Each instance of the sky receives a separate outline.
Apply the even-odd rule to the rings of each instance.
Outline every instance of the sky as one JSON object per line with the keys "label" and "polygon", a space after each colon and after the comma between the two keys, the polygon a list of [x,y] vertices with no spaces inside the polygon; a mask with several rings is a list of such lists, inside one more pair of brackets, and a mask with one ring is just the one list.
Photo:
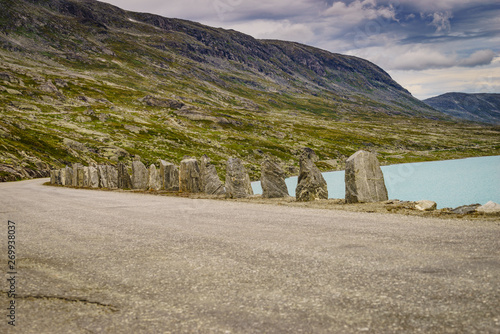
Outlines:
{"label": "sky", "polygon": [[337,53],[353,55],[369,60],[384,69],[399,83],[420,100],[449,92],[482,93],[500,93],[500,0],[266,0],[104,0],[107,2],[127,10],[152,13],[167,17],[191,20],[211,26],[237,30],[259,39],[278,39],[298,42]]}

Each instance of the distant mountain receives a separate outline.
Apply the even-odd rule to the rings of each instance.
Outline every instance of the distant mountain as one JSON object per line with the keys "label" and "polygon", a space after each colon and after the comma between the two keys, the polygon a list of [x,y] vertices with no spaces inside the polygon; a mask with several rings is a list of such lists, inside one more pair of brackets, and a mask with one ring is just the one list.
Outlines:
{"label": "distant mountain", "polygon": [[448,93],[424,100],[423,102],[436,109],[448,115],[458,118],[478,122],[493,124],[500,124],[500,94],[492,94],[482,93],[478,94],[456,93]]}
{"label": "distant mountain", "polygon": [[[0,181],[43,175],[50,168],[73,163],[128,163],[138,154],[146,164],[156,163],[159,157],[178,164],[183,156],[209,155],[222,177],[227,157],[241,157],[255,180],[259,175],[259,164],[267,153],[278,157],[289,174],[297,173],[297,152],[303,145],[313,148],[323,162],[319,164],[323,170],[340,168],[346,157],[361,148],[377,151],[383,164],[469,155],[468,142],[461,141],[462,125],[458,127],[446,116],[416,99],[381,68],[364,59],[329,52],[297,43],[273,40],[259,40],[236,31],[209,27],[198,23],[143,13],[129,12],[108,4],[91,0],[0,0]],[[495,134],[479,128],[473,131],[477,154],[495,154],[491,141]],[[427,133],[432,128],[432,139]]]}

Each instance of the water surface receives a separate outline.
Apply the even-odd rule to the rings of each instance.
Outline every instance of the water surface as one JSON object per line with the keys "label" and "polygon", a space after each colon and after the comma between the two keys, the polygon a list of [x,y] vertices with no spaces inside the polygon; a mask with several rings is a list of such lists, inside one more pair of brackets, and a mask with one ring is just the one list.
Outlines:
{"label": "water surface", "polygon": [[[414,201],[425,199],[436,201],[438,208],[453,207],[475,203],[484,204],[489,201],[500,203],[500,156],[493,156],[462,159],[381,166],[390,199],[394,199]],[[328,185],[329,198],[345,198],[344,171],[322,173]],[[294,196],[297,183],[297,176],[286,179],[289,194]],[[260,182],[253,182],[252,186],[255,194],[262,194]]]}

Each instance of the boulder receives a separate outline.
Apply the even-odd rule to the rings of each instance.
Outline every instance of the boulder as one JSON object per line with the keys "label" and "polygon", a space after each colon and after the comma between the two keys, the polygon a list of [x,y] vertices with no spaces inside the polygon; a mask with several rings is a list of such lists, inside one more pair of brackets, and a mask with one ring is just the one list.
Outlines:
{"label": "boulder", "polygon": [[388,195],[384,180],[384,177],[378,160],[374,154],[366,151],[360,150],[355,153],[347,159],[345,171],[345,197],[346,203],[355,203],[380,202],[388,200]]}
{"label": "boulder", "polygon": [[154,164],[153,164],[149,167],[148,174],[148,189],[151,190],[160,190],[161,187],[160,176]]}
{"label": "boulder", "polygon": [[304,148],[300,155],[300,167],[297,187],[296,188],[296,201],[309,201],[323,199],[328,199],[328,194],[327,184],[320,171],[315,164],[318,158],[313,150],[309,148]]}
{"label": "boulder", "polygon": [[[114,173],[116,173],[116,182],[114,185],[115,188],[124,189],[132,189],[133,187],[132,180],[128,171],[128,169],[126,165],[122,163],[118,163],[117,167],[113,169]],[[108,173],[110,173],[110,169],[108,167]],[[112,184],[110,184],[111,188]],[[110,179],[111,181],[111,176]]]}
{"label": "boulder", "polygon": [[106,165],[98,165],[97,168],[99,175],[99,187],[102,188],[108,188],[108,166]]}
{"label": "boulder", "polygon": [[118,188],[118,168],[117,170],[115,166],[109,166],[110,165],[106,166],[106,168],[108,171],[108,188],[110,189],[114,189]]}
{"label": "boulder", "polygon": [[218,175],[216,169],[214,165],[210,163],[210,159],[205,154],[201,158],[200,169],[202,185],[202,191],[210,195],[225,195],[225,188]]}
{"label": "boulder", "polygon": [[199,165],[197,160],[193,158],[188,158],[181,161],[179,173],[179,190],[182,192],[198,193],[202,191],[202,186],[200,170]]}
{"label": "boulder", "polygon": [[275,161],[267,157],[261,165],[261,176],[262,198],[280,198],[289,196],[288,190],[285,181],[285,173],[279,164]]}
{"label": "boulder", "polygon": [[229,158],[226,164],[226,179],[225,183],[226,193],[226,197],[231,198],[245,198],[253,194],[250,179],[248,174],[240,159],[236,158]]}
{"label": "boulder", "polygon": [[460,206],[451,210],[452,213],[464,215],[465,214],[469,214],[477,211],[475,210],[482,205],[478,204],[473,204],[471,205],[466,205]]}
{"label": "boulder", "polygon": [[437,206],[436,202],[428,200],[421,200],[414,203],[416,204],[415,207],[417,210],[424,211],[431,211],[435,210]]}
{"label": "boulder", "polygon": [[486,213],[500,213],[500,204],[496,203],[492,201],[490,201],[485,204],[481,206],[476,209],[477,212]]}
{"label": "boulder", "polygon": [[99,186],[99,174],[97,168],[93,166],[89,166],[89,187],[94,188],[98,188]]}
{"label": "boulder", "polygon": [[160,169],[159,173],[160,177],[161,189],[169,191],[179,191],[179,170],[176,165],[173,164],[160,159],[159,161]]}
{"label": "boulder", "polygon": [[137,160],[132,162],[132,188],[135,189],[143,189],[143,190],[147,189],[148,185],[148,171],[144,164],[140,161]]}

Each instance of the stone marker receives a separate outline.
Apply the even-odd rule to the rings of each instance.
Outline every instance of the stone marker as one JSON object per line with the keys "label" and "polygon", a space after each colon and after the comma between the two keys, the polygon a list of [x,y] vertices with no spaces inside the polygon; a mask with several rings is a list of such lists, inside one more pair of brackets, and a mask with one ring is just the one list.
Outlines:
{"label": "stone marker", "polygon": [[414,203],[416,204],[415,207],[416,209],[422,211],[431,211],[435,210],[437,206],[436,202],[428,200],[421,200]]}
{"label": "stone marker", "polygon": [[148,189],[151,190],[160,190],[161,186],[160,177],[155,165],[153,164],[149,166],[148,175]]}
{"label": "stone marker", "polygon": [[98,165],[97,168],[99,175],[99,187],[102,188],[108,188],[108,170],[107,165]]}
{"label": "stone marker", "polygon": [[205,154],[201,158],[200,169],[202,185],[202,191],[210,195],[225,195],[225,188],[218,175],[216,169],[214,165],[210,163],[210,159]]}
{"label": "stone marker", "polygon": [[[119,175],[117,167],[110,165],[107,166],[108,182],[108,188],[110,189],[114,189],[118,188],[119,182]],[[129,174],[127,172],[127,176],[129,187],[128,186],[129,190],[131,187],[131,183]]]}
{"label": "stone marker", "polygon": [[58,179],[59,185],[63,185],[64,187],[66,180],[66,169],[64,168],[60,169],[59,168],[59,172]]}
{"label": "stone marker", "polygon": [[179,191],[179,170],[176,165],[173,164],[160,159],[159,161],[160,169],[159,173],[161,186],[161,190],[174,191]]}
{"label": "stone marker", "polygon": [[477,212],[486,213],[499,213],[500,211],[500,204],[496,203],[492,201],[490,201],[485,204],[481,206],[476,209]]}
{"label": "stone marker", "polygon": [[356,203],[379,202],[388,200],[388,195],[384,180],[383,174],[378,160],[374,154],[366,151],[360,150],[347,159],[345,171],[345,197],[346,203]]}
{"label": "stone marker", "polygon": [[94,188],[98,188],[99,186],[99,174],[97,168],[93,166],[89,166],[89,187]]}
{"label": "stone marker", "polygon": [[56,183],[56,170],[52,169],[51,171],[50,169],[50,184],[51,184],[55,185]]}
{"label": "stone marker", "polygon": [[328,194],[327,183],[319,170],[315,164],[318,158],[313,150],[309,148],[303,148],[300,157],[300,168],[297,187],[296,188],[296,201],[309,201],[323,199],[328,199]]}
{"label": "stone marker", "polygon": [[[82,167],[84,167],[79,163],[74,163],[72,166],[73,170],[73,174],[72,185],[75,187],[79,187],[83,186],[83,171]],[[81,170],[80,178],[81,182],[79,180],[79,170]]]}
{"label": "stone marker", "polygon": [[254,194],[251,185],[250,179],[248,174],[240,159],[238,158],[229,158],[226,164],[226,179],[225,183],[226,193],[226,197],[231,198],[244,198]]}
{"label": "stone marker", "polygon": [[132,185],[133,189],[143,189],[143,190],[147,189],[148,185],[148,171],[144,164],[141,161],[137,160],[132,162]]}
{"label": "stone marker", "polygon": [[[113,186],[120,189],[132,189],[133,187],[132,180],[129,173],[126,165],[122,163],[118,163],[117,167],[115,169],[113,166],[113,173],[116,173],[116,182]],[[109,166],[108,169],[108,173],[110,173],[110,171]],[[111,176],[109,180],[109,182],[111,183]],[[110,183],[110,187],[113,185]]]}
{"label": "stone marker", "polygon": [[73,169],[70,167],[66,166],[65,169],[65,178],[64,185],[68,186],[72,186],[73,174]]}
{"label": "stone marker", "polygon": [[[76,183],[74,186],[79,187],[83,187],[84,185],[84,169],[83,165],[79,164],[77,164],[76,169],[76,173],[74,168],[74,174],[76,174]],[[75,177],[74,175],[74,179],[75,181]]]}
{"label": "stone marker", "polygon": [[280,198],[289,196],[288,190],[285,181],[285,173],[279,164],[275,161],[268,157],[267,156],[261,165],[261,176],[262,198]]}
{"label": "stone marker", "polygon": [[181,161],[179,172],[179,190],[182,192],[198,193],[202,191],[202,186],[200,170],[198,162],[195,158],[188,158]]}
{"label": "stone marker", "polygon": [[88,166],[84,166],[83,169],[83,187],[89,187],[90,185],[90,177],[89,168]]}

